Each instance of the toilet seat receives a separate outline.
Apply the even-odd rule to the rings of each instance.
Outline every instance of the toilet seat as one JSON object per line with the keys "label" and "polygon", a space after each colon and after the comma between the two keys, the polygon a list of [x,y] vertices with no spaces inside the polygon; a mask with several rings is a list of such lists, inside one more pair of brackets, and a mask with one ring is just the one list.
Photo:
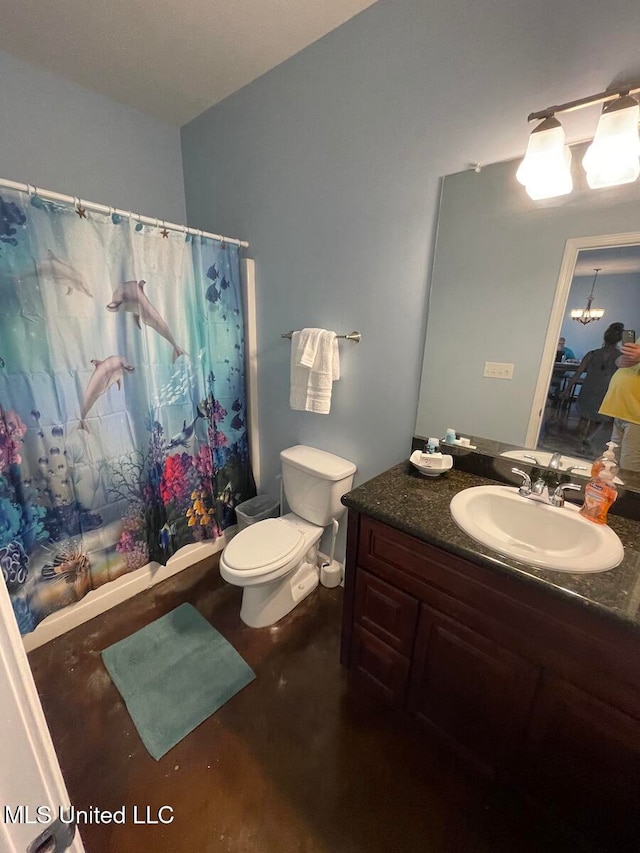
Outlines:
{"label": "toilet seat", "polygon": [[281,519],[267,519],[245,528],[231,540],[224,550],[224,562],[227,568],[245,578],[255,577],[273,572],[290,562],[304,546],[305,538],[303,531]]}

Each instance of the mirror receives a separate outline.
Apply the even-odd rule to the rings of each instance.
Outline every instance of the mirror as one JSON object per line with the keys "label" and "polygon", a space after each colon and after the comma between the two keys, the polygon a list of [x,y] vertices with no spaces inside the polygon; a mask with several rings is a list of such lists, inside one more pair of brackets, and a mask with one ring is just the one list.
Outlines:
{"label": "mirror", "polygon": [[[530,434],[537,437],[537,449],[560,451],[565,455],[593,459],[601,454],[612,437],[613,419],[598,412],[616,369],[625,327],[634,333],[640,319],[640,246],[637,241],[620,245],[579,249],[573,263],[567,263],[567,269],[574,266],[567,300],[564,296],[566,282],[560,279],[556,296],[558,302],[565,302],[564,309],[553,311],[543,361],[538,387],[545,386],[542,400],[534,401]],[[589,298],[592,310],[598,308],[604,312],[602,319],[572,318],[572,311],[585,312]],[[559,339],[553,338],[558,314],[560,318]],[[548,361],[552,361],[551,375],[548,379]],[[568,240],[565,255],[575,241]],[[556,348],[552,356],[547,350]],[[617,234],[610,239],[619,239]]]}
{"label": "mirror", "polygon": [[[519,159],[445,177],[441,198],[416,429],[416,436],[443,435],[449,427],[465,435],[486,439],[490,446],[535,447],[565,308],[573,275],[579,251],[640,242],[640,187],[637,183],[600,190],[589,190],[580,166],[586,144],[573,146],[574,191],[565,197],[533,202],[515,179]],[[484,375],[487,362],[512,366],[512,379],[489,378]]]}

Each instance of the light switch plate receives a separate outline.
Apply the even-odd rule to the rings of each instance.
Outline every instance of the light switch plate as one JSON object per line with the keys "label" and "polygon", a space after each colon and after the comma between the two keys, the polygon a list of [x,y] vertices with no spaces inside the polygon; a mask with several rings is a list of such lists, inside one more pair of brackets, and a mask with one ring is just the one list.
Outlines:
{"label": "light switch plate", "polygon": [[513,377],[514,363],[485,362],[483,376],[488,378],[503,379],[511,380]]}

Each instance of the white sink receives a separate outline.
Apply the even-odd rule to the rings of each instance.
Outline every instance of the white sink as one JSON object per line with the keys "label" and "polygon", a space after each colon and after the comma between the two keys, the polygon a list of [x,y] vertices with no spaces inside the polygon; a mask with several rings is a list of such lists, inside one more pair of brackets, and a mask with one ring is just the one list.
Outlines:
{"label": "white sink", "polygon": [[504,486],[476,486],[457,493],[450,502],[450,511],[456,523],[473,539],[501,554],[539,568],[568,572],[582,573],[606,571],[620,564],[624,555],[624,549],[618,536],[609,526],[594,523],[582,517],[575,506],[567,504],[561,508],[520,496],[515,488]]}

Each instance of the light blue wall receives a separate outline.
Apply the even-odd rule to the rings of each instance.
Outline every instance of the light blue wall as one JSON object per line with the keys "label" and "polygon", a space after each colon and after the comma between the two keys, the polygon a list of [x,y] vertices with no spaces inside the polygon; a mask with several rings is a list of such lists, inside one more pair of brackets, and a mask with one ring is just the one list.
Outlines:
{"label": "light blue wall", "polygon": [[[416,0],[380,0],[368,10],[187,125],[181,133],[189,223],[249,239],[257,265],[260,413],[267,487],[274,490],[280,448],[301,441],[339,453],[358,464],[360,482],[407,456],[415,423],[425,329],[429,272],[440,176],[466,168],[470,162],[494,162],[522,153],[528,136],[528,112],[603,89],[619,72],[635,70],[640,9],[636,0],[612,0],[605,10],[600,1],[451,0],[437,4]],[[280,339],[280,333],[303,325],[362,331],[362,345],[341,344],[343,378],[337,383],[330,416],[291,412],[288,406],[288,343]],[[576,112],[570,120],[574,138],[585,137],[596,119]]]}
{"label": "light blue wall", "polygon": [[37,185],[44,188],[179,223],[186,219],[179,130],[54,75],[35,68],[0,51],[0,177]]}

